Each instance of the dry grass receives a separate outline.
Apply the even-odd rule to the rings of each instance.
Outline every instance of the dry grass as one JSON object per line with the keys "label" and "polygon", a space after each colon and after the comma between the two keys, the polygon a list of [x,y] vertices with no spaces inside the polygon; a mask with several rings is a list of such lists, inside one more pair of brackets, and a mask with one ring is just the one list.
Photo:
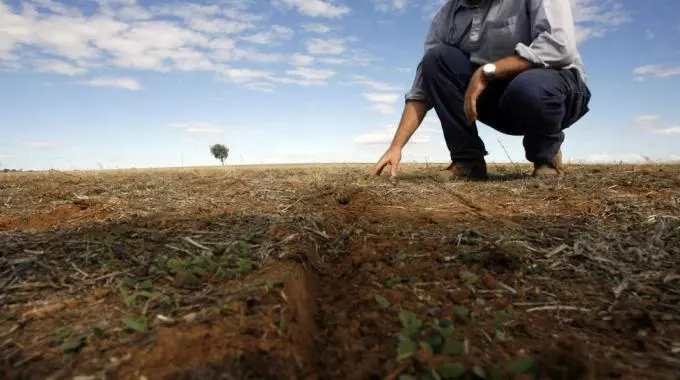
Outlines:
{"label": "dry grass", "polygon": [[[467,347],[455,362],[468,370],[500,371],[517,356],[537,358],[540,369],[554,378],[671,378],[680,368],[680,165],[573,166],[564,180],[543,182],[527,177],[528,167],[495,165],[491,182],[450,182],[431,165],[405,165],[398,181],[368,177],[371,165],[271,166],[0,174],[0,367],[0,378],[73,378],[76,374],[93,378],[217,378],[216,371],[228,371],[236,378],[298,378],[311,371],[321,378],[369,378],[436,370],[445,358],[420,353],[399,359],[393,333],[399,330],[399,313],[409,309],[421,318],[447,319],[465,308],[476,322],[456,324],[455,337]],[[390,306],[381,312],[374,296],[382,296]],[[230,336],[230,344],[223,343],[217,335]],[[511,316],[498,323],[499,313]]]}

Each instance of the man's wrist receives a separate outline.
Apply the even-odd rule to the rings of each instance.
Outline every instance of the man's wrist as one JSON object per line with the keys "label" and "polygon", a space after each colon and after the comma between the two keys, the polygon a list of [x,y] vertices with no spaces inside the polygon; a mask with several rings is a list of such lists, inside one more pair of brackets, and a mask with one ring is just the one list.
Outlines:
{"label": "man's wrist", "polygon": [[492,82],[496,77],[497,71],[497,67],[495,63],[488,63],[483,65],[479,68],[479,69],[484,80],[488,83],[488,82]]}

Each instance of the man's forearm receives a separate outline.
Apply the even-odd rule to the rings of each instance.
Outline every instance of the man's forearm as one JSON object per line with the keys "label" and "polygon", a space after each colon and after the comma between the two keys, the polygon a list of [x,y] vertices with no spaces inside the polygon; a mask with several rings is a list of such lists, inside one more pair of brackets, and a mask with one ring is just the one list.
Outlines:
{"label": "man's forearm", "polygon": [[422,122],[427,112],[427,107],[424,102],[412,100],[406,102],[399,125],[391,144],[392,148],[402,149]]}
{"label": "man's forearm", "polygon": [[525,59],[518,55],[513,55],[501,59],[493,63],[496,65],[496,71],[495,76],[499,79],[505,79],[516,75],[531,68],[536,67],[533,63]]}

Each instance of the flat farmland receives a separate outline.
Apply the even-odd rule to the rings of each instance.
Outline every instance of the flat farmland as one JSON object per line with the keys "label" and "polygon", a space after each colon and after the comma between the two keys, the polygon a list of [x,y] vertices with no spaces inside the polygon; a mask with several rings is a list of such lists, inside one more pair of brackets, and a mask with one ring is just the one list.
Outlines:
{"label": "flat farmland", "polygon": [[0,379],[15,379],[529,379],[676,379],[680,371],[680,165],[571,165],[563,179],[538,181],[528,176],[528,166],[491,165],[492,179],[486,182],[451,181],[434,165],[403,165],[398,179],[369,178],[370,165],[308,165],[0,174]]}

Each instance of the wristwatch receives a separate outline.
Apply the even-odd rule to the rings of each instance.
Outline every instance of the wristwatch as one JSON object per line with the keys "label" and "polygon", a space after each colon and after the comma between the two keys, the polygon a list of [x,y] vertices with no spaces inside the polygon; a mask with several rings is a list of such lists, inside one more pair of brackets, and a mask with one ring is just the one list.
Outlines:
{"label": "wristwatch", "polygon": [[496,65],[492,63],[488,63],[482,66],[482,72],[484,76],[487,81],[491,81],[495,79],[496,73]]}

